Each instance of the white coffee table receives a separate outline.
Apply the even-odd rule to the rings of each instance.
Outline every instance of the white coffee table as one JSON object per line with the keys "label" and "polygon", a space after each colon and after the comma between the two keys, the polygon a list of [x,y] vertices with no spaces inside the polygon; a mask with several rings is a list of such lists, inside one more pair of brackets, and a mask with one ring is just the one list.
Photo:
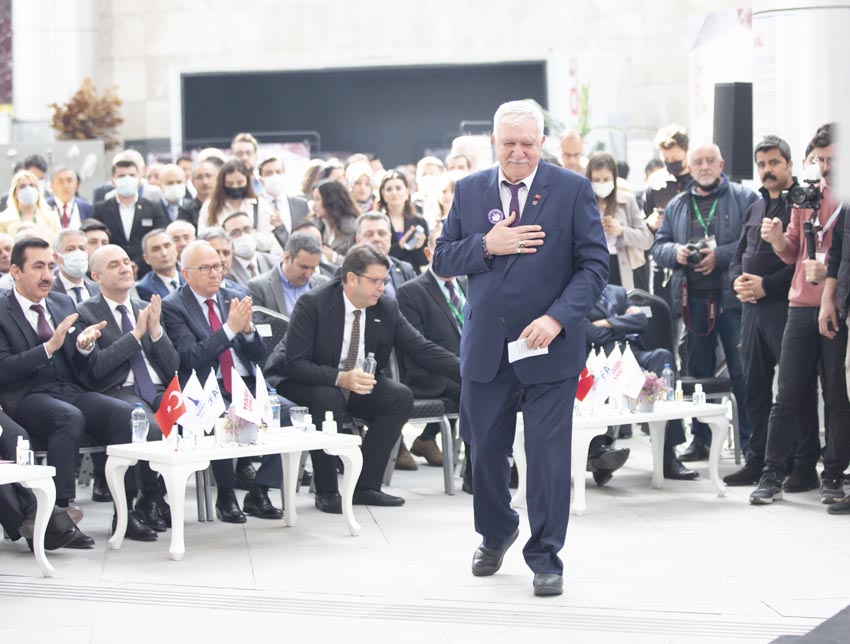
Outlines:
{"label": "white coffee table", "polygon": [[46,529],[54,507],[56,494],[53,478],[55,474],[55,467],[35,465],[21,466],[14,464],[2,464],[0,468],[0,484],[6,484],[17,483],[32,490],[37,504],[33,533],[33,550],[36,561],[44,576],[50,578],[55,570],[47,560],[44,548],[44,540]]}
{"label": "white coffee table", "polygon": [[[586,462],[592,438],[606,431],[609,426],[617,426],[625,424],[648,423],[652,445],[653,463],[652,482],[653,488],[660,489],[664,483],[663,468],[663,458],[666,422],[673,419],[695,418],[707,424],[711,428],[712,438],[709,459],[709,476],[719,496],[726,496],[726,487],[719,475],[719,459],[728,430],[727,405],[708,403],[697,405],[691,402],[665,402],[657,402],[652,412],[619,410],[606,406],[593,413],[573,416],[571,473],[573,484],[572,514],[582,515],[586,510]],[[517,417],[517,424],[513,452],[518,474],[518,488],[512,499],[512,505],[519,507],[525,505],[526,467],[523,418],[521,412]]]}
{"label": "white coffee table", "polygon": [[339,456],[345,465],[341,491],[343,517],[352,536],[359,534],[360,526],[354,518],[352,501],[354,489],[362,468],[361,438],[346,434],[328,434],[321,432],[302,432],[296,429],[283,429],[276,433],[262,433],[260,444],[243,446],[216,446],[212,437],[203,439],[201,448],[190,451],[177,451],[166,441],[112,445],[107,448],[106,478],[117,509],[116,531],[109,540],[110,547],[117,550],[121,547],[126,531],[128,510],[124,484],[125,470],[140,460],[149,461],[151,469],[162,474],[166,486],[172,519],[170,553],[172,559],[181,560],[185,552],[184,538],[185,496],[187,479],[192,473],[206,469],[211,461],[272,454],[280,454],[283,461],[284,478],[281,493],[284,510],[284,522],[286,526],[294,526],[297,520],[295,497],[300,458],[303,451],[320,449],[331,455]]}

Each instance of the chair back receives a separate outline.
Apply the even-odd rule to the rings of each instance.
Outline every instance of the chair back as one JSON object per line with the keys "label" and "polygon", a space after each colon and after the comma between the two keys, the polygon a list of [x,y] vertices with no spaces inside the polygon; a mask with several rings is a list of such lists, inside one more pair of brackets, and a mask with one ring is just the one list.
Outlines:
{"label": "chair back", "polygon": [[[269,329],[261,330],[260,334],[266,346],[269,355],[281,341],[285,338],[289,323],[289,317],[279,312],[255,304],[252,308],[252,317],[255,325],[268,325]],[[262,331],[270,331],[268,334]]]}
{"label": "chair back", "polygon": [[632,289],[628,294],[630,305],[649,308],[647,329],[639,337],[641,348],[647,351],[662,348],[667,350],[676,355],[674,347],[675,324],[668,304],[660,297],[639,289]]}

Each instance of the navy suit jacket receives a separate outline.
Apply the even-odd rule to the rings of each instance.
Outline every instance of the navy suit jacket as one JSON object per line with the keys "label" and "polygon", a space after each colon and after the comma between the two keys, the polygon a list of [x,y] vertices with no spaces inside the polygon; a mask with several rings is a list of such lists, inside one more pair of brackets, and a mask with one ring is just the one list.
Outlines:
{"label": "navy suit jacket", "polygon": [[[265,359],[267,353],[265,344],[256,330],[250,342],[242,333],[238,333],[229,341],[223,327],[213,333],[203,310],[188,284],[164,298],[162,306],[163,324],[173,344],[180,356],[179,378],[182,385],[186,382],[194,368],[201,383],[205,381],[210,371],[218,368],[219,355],[229,348],[234,350],[237,356],[253,378],[255,364]],[[238,293],[221,287],[216,296],[218,306],[221,312],[222,326],[226,321],[232,299],[240,297]]]}
{"label": "navy suit jacket", "polygon": [[[74,199],[78,207],[79,213],[80,222],[92,217],[93,211],[93,203],[87,200],[76,196]],[[46,202],[52,207],[56,208],[55,197],[49,197]],[[59,212],[59,213],[61,217],[61,212]]]}
{"label": "navy suit jacket", "polygon": [[[136,284],[136,291],[140,299],[149,302],[153,294],[159,295],[163,298],[167,297],[171,292],[161,278],[152,271],[142,277]],[[186,282],[178,270],[177,278],[179,286],[183,286]]]}
{"label": "navy suit jacket", "polygon": [[[615,342],[628,341],[639,345],[639,335],[647,328],[648,320],[644,313],[625,313],[631,304],[625,288],[617,285],[608,285],[590,312],[585,322],[586,338],[587,343],[602,347],[609,353]],[[607,328],[594,325],[593,322],[606,319],[614,328]]]}
{"label": "navy suit jacket", "polygon": [[546,313],[561,322],[563,330],[549,346],[549,353],[513,363],[515,375],[524,384],[555,382],[578,376],[586,362],[584,319],[599,297],[608,279],[609,257],[595,196],[587,179],[575,173],[540,161],[521,219],[521,225],[539,224],[546,234],[545,243],[534,253],[493,257],[486,261],[482,249],[482,238],[493,226],[487,218],[491,210],[503,210],[498,185],[498,166],[475,173],[458,181],[452,207],[436,246],[433,267],[437,274],[449,276],[469,275],[465,321],[461,341],[461,376],[479,382],[491,382],[498,372],[506,342],[515,341],[530,322]]}

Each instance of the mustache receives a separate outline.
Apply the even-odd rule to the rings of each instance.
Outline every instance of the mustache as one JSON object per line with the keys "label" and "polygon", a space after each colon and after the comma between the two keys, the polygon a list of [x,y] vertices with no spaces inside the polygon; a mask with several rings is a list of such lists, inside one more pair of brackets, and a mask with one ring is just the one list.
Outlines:
{"label": "mustache", "polygon": [[762,178],[763,181],[770,180],[776,181],[777,177],[768,171]]}
{"label": "mustache", "polygon": [[52,281],[48,280],[41,280],[39,283],[39,287],[52,287]]}

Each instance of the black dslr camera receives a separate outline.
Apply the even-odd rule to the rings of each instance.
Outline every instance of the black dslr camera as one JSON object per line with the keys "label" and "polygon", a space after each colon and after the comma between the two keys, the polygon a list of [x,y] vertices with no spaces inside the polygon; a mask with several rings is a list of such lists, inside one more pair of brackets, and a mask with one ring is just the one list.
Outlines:
{"label": "black dslr camera", "polygon": [[793,208],[819,210],[823,195],[820,186],[820,179],[804,179],[805,186],[801,185],[797,185],[790,190],[784,192],[785,199],[789,206]]}
{"label": "black dslr camera", "polygon": [[696,243],[687,243],[686,248],[690,251],[687,257],[688,264],[693,265],[699,264],[705,257],[700,251],[703,249],[708,247],[708,245],[703,239]]}

